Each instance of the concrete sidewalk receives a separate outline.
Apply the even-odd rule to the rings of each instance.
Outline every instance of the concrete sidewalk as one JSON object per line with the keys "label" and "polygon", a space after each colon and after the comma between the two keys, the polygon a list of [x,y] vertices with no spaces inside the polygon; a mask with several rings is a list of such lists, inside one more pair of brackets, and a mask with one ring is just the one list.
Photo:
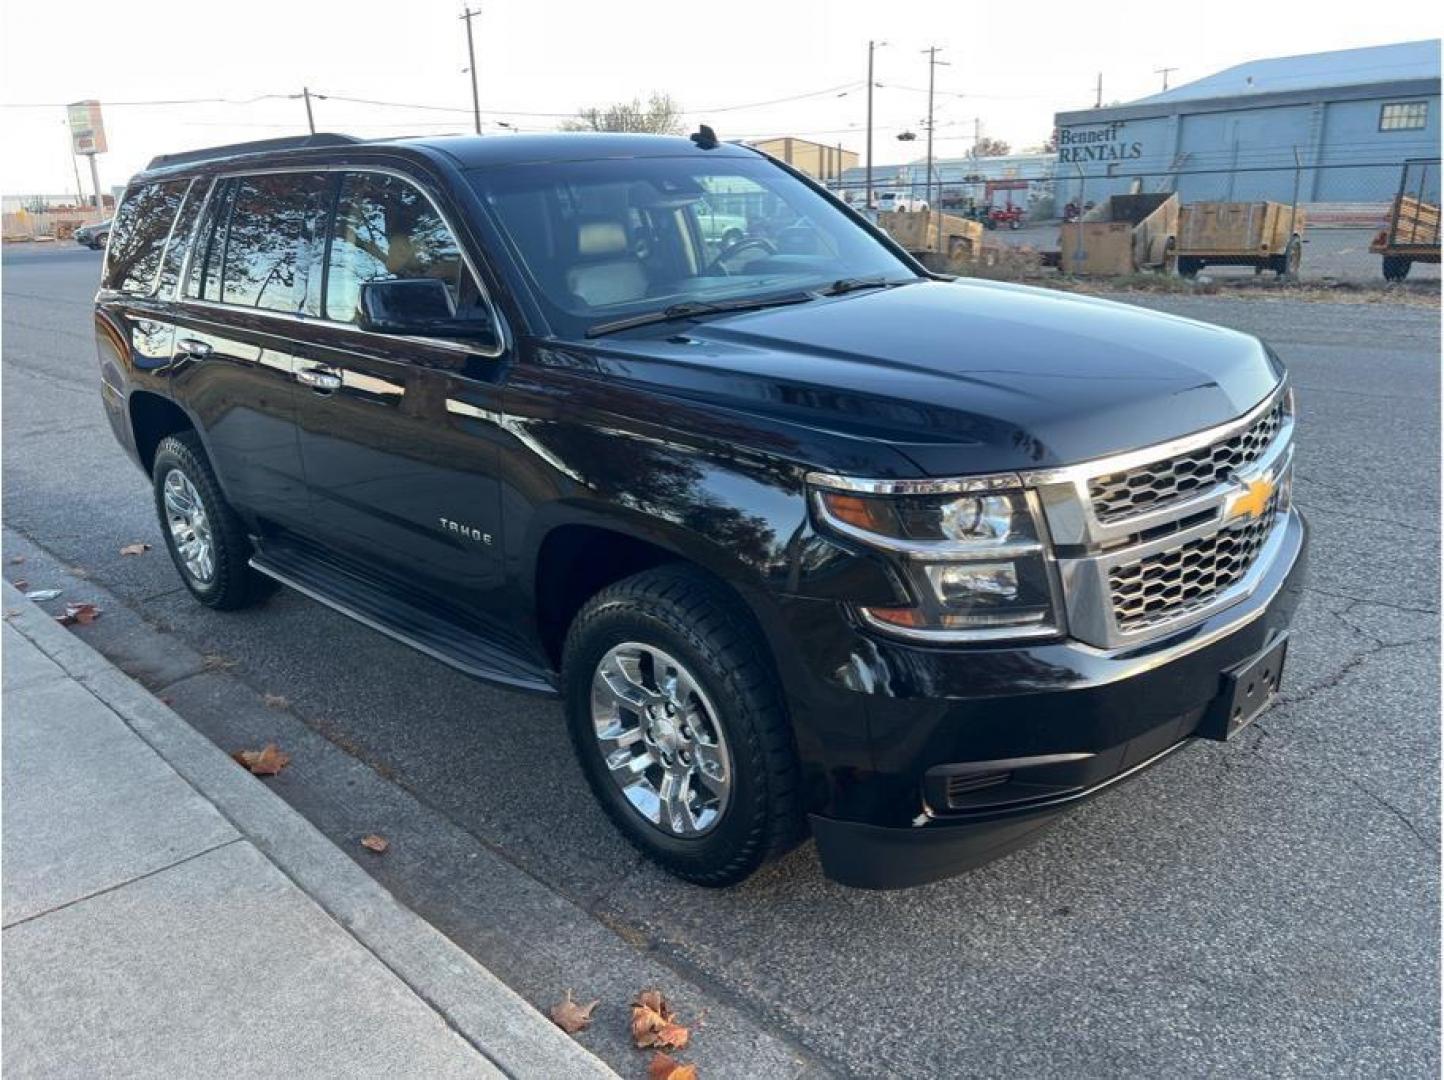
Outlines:
{"label": "concrete sidewalk", "polygon": [[398,902],[319,832],[175,714],[6,583],[3,637],[3,1071],[6,1076],[602,1077],[615,1075],[436,930]]}

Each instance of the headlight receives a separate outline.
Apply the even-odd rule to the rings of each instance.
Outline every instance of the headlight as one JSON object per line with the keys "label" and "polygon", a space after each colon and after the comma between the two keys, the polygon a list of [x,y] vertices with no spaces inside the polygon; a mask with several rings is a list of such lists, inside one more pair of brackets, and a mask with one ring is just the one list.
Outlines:
{"label": "headlight", "polygon": [[1053,596],[1052,573],[1033,508],[1025,492],[979,481],[976,490],[936,491],[949,485],[932,482],[883,482],[872,486],[883,492],[848,490],[854,482],[814,473],[814,505],[823,526],[895,556],[914,602],[901,607],[858,607],[858,614],[873,626],[911,638],[944,641],[984,640],[1055,635],[1060,632]]}

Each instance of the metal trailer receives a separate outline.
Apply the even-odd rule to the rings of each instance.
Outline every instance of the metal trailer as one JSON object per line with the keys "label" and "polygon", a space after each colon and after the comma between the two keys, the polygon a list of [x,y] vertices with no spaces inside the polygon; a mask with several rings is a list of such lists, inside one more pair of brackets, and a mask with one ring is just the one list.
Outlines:
{"label": "metal trailer", "polygon": [[1439,162],[1432,160],[1414,160],[1405,163],[1401,172],[1400,187],[1391,207],[1388,226],[1378,234],[1370,246],[1370,251],[1381,255],[1383,277],[1389,281],[1404,281],[1414,262],[1439,264],[1440,258]]}
{"label": "metal trailer", "polygon": [[1270,269],[1281,277],[1297,275],[1301,261],[1305,221],[1304,211],[1296,205],[1261,201],[1257,202],[1204,202],[1189,204],[1182,208],[1178,233],[1177,270],[1181,276],[1192,277],[1207,265],[1252,266],[1257,274]]}

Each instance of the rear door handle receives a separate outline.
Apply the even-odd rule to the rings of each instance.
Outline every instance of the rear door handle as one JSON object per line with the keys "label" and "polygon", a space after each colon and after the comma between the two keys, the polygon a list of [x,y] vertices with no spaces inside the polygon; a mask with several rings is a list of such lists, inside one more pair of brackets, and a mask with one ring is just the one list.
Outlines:
{"label": "rear door handle", "polygon": [[297,381],[320,392],[328,392],[338,389],[342,386],[342,377],[336,373],[319,368],[304,368],[297,371],[295,375]]}
{"label": "rear door handle", "polygon": [[193,338],[180,338],[176,344],[177,355],[198,359],[209,357],[213,352],[213,348],[209,343]]}

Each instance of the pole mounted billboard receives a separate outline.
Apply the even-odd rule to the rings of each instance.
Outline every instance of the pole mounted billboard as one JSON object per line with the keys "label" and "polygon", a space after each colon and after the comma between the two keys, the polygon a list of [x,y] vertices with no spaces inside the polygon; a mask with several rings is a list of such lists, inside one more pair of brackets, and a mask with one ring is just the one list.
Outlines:
{"label": "pole mounted billboard", "polygon": [[88,100],[69,104],[67,108],[68,119],[72,137],[74,154],[92,155],[106,152],[107,148],[101,113],[100,101]]}

